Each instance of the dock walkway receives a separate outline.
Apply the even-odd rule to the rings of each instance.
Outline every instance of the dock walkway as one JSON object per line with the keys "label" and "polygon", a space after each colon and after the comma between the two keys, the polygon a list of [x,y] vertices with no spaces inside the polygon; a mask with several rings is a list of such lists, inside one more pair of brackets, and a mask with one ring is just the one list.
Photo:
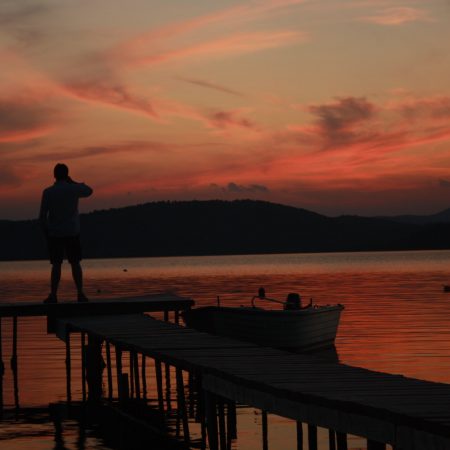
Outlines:
{"label": "dock walkway", "polygon": [[365,437],[372,443],[367,448],[384,448],[385,443],[392,445],[395,449],[425,449],[430,450],[450,448],[450,385],[424,381],[353,367],[343,364],[327,362],[312,356],[295,354],[222,337],[210,335],[142,315],[79,317],[58,320],[58,335],[65,340],[71,332],[83,332],[94,338],[115,346],[117,351],[129,350],[194,374],[200,378],[207,395],[218,396],[299,421],[320,426],[339,433],[347,433]]}

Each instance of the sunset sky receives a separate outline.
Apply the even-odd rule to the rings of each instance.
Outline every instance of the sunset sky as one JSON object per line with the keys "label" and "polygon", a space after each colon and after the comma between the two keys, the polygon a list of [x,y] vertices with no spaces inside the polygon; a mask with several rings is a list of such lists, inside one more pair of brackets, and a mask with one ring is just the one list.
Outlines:
{"label": "sunset sky", "polygon": [[93,186],[95,195],[83,202],[82,211],[101,209],[158,200],[172,200],[253,198],[298,206],[328,215],[351,214],[428,214],[450,207],[450,0],[212,0],[128,0],[0,0],[0,219],[36,218],[42,189],[52,183],[52,168],[58,161],[68,164],[73,178]]}

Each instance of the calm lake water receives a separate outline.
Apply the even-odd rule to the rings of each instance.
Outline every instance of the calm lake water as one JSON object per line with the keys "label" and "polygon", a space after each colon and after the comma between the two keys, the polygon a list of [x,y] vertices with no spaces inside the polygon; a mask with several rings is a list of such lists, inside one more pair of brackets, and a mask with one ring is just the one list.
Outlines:
{"label": "calm lake water", "polygon": [[[247,305],[260,286],[264,286],[269,297],[284,299],[289,292],[299,292],[303,298],[322,304],[345,304],[336,344],[339,360],[346,364],[433,381],[450,383],[450,293],[443,293],[442,285],[450,283],[450,251],[264,255],[93,260],[84,261],[86,294],[93,299],[107,298],[158,292],[169,290],[194,299],[198,305],[215,304],[218,295],[224,305]],[[68,420],[64,423],[64,446],[56,447],[54,426],[45,408],[51,403],[65,400],[65,346],[52,335],[46,335],[45,319],[25,318],[19,320],[19,385],[20,406],[34,409],[20,417],[8,416],[0,425],[0,449],[110,449],[94,431],[87,430],[80,441],[80,428],[76,422]],[[42,261],[27,262],[0,262],[0,302],[15,301],[42,301],[48,293],[49,263]],[[259,412],[249,408],[240,408],[238,414],[238,437],[233,449],[261,449],[261,418]],[[292,421],[269,415],[269,448],[274,449],[295,448],[295,427]],[[12,408],[14,404],[12,376],[9,369],[11,320],[5,318],[2,322],[3,334],[3,358],[5,362],[4,393],[6,408]],[[76,297],[68,267],[64,266],[59,301],[72,300]],[[73,345],[73,398],[81,398],[79,350]],[[349,449],[365,449],[365,441],[357,437],[350,437]],[[319,448],[328,449],[327,436],[323,430],[319,434]]]}

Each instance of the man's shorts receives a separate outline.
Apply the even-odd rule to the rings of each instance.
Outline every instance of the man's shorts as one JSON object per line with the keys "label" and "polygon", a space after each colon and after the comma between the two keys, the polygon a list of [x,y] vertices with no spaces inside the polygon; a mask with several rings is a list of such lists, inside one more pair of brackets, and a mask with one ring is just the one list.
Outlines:
{"label": "man's shorts", "polygon": [[61,264],[65,256],[66,256],[69,263],[75,263],[79,262],[82,258],[81,247],[79,236],[70,236],[60,237],[48,236],[47,241],[48,245],[49,257],[51,264]]}

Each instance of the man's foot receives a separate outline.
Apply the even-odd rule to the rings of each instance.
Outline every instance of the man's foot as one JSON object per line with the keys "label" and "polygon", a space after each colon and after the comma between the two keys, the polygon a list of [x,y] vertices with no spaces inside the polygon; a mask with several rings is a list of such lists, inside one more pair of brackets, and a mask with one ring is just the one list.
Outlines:
{"label": "man's foot", "polygon": [[82,303],[83,302],[88,302],[89,300],[84,293],[80,293],[82,294],[78,294],[78,302]]}
{"label": "man's foot", "polygon": [[49,294],[47,298],[42,302],[47,304],[51,303],[57,303],[57,296],[54,294]]}

